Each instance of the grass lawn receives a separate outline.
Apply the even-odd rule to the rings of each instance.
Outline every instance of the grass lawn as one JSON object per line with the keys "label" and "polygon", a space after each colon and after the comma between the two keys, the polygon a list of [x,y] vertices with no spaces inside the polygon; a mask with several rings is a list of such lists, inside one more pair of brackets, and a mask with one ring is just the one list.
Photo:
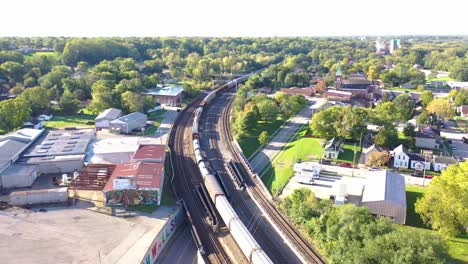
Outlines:
{"label": "grass lawn", "polygon": [[415,92],[416,90],[416,88],[412,89],[408,88],[396,87],[385,87],[384,90],[400,91]]}
{"label": "grass lawn", "polygon": [[251,156],[260,146],[258,139],[258,137],[262,131],[268,131],[270,137],[280,126],[284,124],[285,120],[279,118],[273,122],[269,122],[259,121],[256,127],[238,138],[238,142],[244,154],[247,158]]}
{"label": "grass lawn", "polygon": [[404,133],[400,131],[396,132],[398,133],[398,144],[402,144],[407,147],[411,145],[411,138],[404,135]]}
{"label": "grass lawn", "polygon": [[164,118],[164,116],[163,116],[166,111],[167,110],[158,110],[152,113],[148,116],[148,120],[154,121],[153,125],[145,131],[145,135],[150,135],[154,134],[157,130],[157,129],[161,124],[161,123]]}
{"label": "grass lawn", "polygon": [[[429,232],[436,234],[437,232],[431,229],[423,223],[419,215],[415,212],[414,205],[417,199],[423,195],[427,188],[423,187],[413,186],[406,186],[407,209],[407,213],[406,226],[403,226],[403,228],[412,228],[418,230],[418,231]],[[453,259],[453,263],[468,263],[468,235],[466,234],[455,238],[449,239],[447,243],[449,247],[449,254]]]}
{"label": "grass lawn", "polygon": [[66,116],[55,116],[49,121],[45,121],[45,126],[48,128],[58,128],[73,127],[88,128],[92,128],[94,127],[94,123],[92,125],[88,125],[85,123],[90,122],[94,122],[94,120],[96,116],[97,115],[82,114],[84,115]]}
{"label": "grass lawn", "polygon": [[59,53],[57,52],[34,52],[34,53],[23,55],[26,59],[27,57],[40,56],[47,56],[54,57],[56,59],[60,58],[59,57]]}
{"label": "grass lawn", "polygon": [[454,81],[454,79],[447,76],[448,77],[438,77],[428,80],[431,81]]}
{"label": "grass lawn", "polygon": [[352,143],[345,143],[343,146],[343,148],[344,152],[340,153],[338,157],[337,162],[346,162],[353,163],[354,151],[354,149],[356,149],[356,154],[354,162],[358,162],[361,154],[361,149],[358,142],[357,144],[356,142],[356,147],[354,147],[354,144]]}
{"label": "grass lawn", "polygon": [[296,160],[305,161],[309,161],[321,158],[323,149],[321,143],[322,139],[317,138],[305,137],[304,136],[307,131],[307,127],[304,127],[295,134],[295,139],[290,142],[274,161],[272,165],[265,173],[262,179],[267,187],[273,195],[277,195],[278,193],[288,181],[293,174],[293,167]]}

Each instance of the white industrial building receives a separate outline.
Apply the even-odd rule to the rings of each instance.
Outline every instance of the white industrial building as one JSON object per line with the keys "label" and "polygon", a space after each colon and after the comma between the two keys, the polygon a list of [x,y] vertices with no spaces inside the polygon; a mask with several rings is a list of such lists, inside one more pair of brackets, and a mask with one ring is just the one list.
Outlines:
{"label": "white industrial building", "polygon": [[122,111],[119,109],[113,108],[109,108],[100,113],[95,119],[95,127],[98,128],[104,128],[108,129],[110,121],[112,121],[121,117],[122,115]]}
{"label": "white industrial building", "polygon": [[95,136],[95,132],[94,129],[80,129],[78,130],[50,130],[43,134],[22,156],[20,163],[31,165],[38,165],[38,174],[65,173],[69,173],[80,170],[83,168],[86,151],[88,145]]}
{"label": "white industrial building", "polygon": [[[22,129],[0,137],[0,186],[4,188],[21,187],[31,186],[29,183],[34,181],[37,176],[37,171],[35,166],[28,166],[24,167],[15,165],[17,161],[25,150],[37,140],[44,131],[44,130],[31,129],[27,128],[26,129]],[[25,179],[17,179],[15,175],[19,175]]]}
{"label": "white industrial building", "polygon": [[405,179],[402,175],[391,171],[383,170],[379,171],[369,172],[366,184],[365,183],[362,199],[362,206],[366,206],[374,215],[387,217],[400,224],[405,224],[406,218],[406,202]]}
{"label": "white industrial building", "polygon": [[119,133],[128,134],[133,131],[145,127],[147,122],[147,115],[144,114],[139,112],[136,112],[132,113],[109,122],[109,130],[115,133]]}

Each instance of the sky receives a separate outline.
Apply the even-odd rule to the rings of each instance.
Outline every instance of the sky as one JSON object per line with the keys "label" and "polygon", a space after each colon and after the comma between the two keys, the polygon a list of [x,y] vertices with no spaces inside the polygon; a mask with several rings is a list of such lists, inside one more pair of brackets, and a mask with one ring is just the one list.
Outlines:
{"label": "sky", "polygon": [[86,36],[90,37],[103,36],[218,36],[222,37],[233,36],[259,37],[286,36],[357,36],[380,35],[468,35],[467,0],[385,0],[311,0],[307,1],[290,0],[143,0],[1,0],[0,36]]}

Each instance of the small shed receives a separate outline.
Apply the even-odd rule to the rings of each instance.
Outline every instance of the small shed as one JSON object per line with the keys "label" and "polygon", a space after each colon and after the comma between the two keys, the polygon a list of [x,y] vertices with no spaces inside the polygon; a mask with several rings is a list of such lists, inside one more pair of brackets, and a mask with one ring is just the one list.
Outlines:
{"label": "small shed", "polygon": [[139,112],[133,112],[133,113],[126,115],[114,120],[109,122],[109,128],[111,132],[128,134],[134,130],[139,129],[140,129],[146,126],[147,120],[147,115],[144,114]]}
{"label": "small shed", "polygon": [[362,205],[368,207],[373,214],[377,216],[385,216],[400,224],[405,224],[406,218],[406,208],[407,210],[406,202],[405,179],[402,175],[388,170],[383,170],[381,171],[374,171],[369,173],[364,189],[362,199]]}
{"label": "small shed", "polygon": [[109,128],[109,122],[118,118],[122,116],[122,111],[119,109],[113,108],[109,108],[100,113],[95,119],[95,124],[96,128]]}

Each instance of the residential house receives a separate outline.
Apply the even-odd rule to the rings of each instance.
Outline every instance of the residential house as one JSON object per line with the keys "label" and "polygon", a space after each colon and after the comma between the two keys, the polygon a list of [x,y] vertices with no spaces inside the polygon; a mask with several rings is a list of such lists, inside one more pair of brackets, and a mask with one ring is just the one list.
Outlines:
{"label": "residential house", "polygon": [[440,140],[438,135],[433,133],[425,132],[416,132],[415,135],[415,146],[419,148],[428,149],[439,149],[440,144]]}
{"label": "residential house", "polygon": [[109,122],[109,130],[116,133],[121,133],[128,134],[135,130],[140,129],[146,126],[147,120],[147,116],[144,114],[139,112],[136,112],[132,113]]}
{"label": "residential house", "polygon": [[389,218],[399,224],[405,224],[406,218],[406,205],[405,179],[401,174],[386,170],[374,171],[369,173],[366,183],[364,187],[361,205],[366,207],[376,216],[384,216]]}
{"label": "residential house", "polygon": [[343,140],[340,138],[336,137],[326,142],[326,143],[323,150],[323,157],[326,158],[333,159],[337,159],[339,155],[340,152],[343,152],[342,146],[343,144]]}
{"label": "residential house", "polygon": [[363,165],[367,164],[368,161],[372,153],[380,153],[385,151],[383,150],[375,144],[373,144],[373,145],[365,149],[363,149],[359,162],[359,164]]}
{"label": "residential house", "polygon": [[450,165],[455,164],[457,164],[457,160],[451,157],[443,156],[434,156],[433,161],[434,171],[441,171],[445,169]]}
{"label": "residential house", "polygon": [[95,124],[96,128],[109,128],[109,122],[114,120],[122,116],[122,110],[114,108],[109,108],[100,113],[95,119]]}
{"label": "residential house", "polygon": [[459,115],[463,117],[468,118],[468,105],[464,105],[457,107],[457,110],[456,110]]}
{"label": "residential house", "polygon": [[416,153],[411,153],[409,154],[410,158],[410,168],[413,169],[421,171],[424,170],[430,170],[431,168],[431,164],[432,156],[425,154],[427,155]]}
{"label": "residential house", "polygon": [[394,159],[393,163],[393,167],[398,168],[408,168],[408,167],[410,163],[410,156],[408,150],[401,144],[393,150],[393,157]]}

